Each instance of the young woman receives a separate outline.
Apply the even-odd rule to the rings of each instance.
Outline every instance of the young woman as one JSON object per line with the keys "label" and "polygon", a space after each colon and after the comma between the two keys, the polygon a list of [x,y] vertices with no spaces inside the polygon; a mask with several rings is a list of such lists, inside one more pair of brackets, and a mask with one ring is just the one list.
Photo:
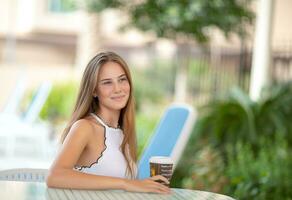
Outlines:
{"label": "young woman", "polygon": [[85,70],[82,79],[76,104],[73,113],[69,122],[63,133],[61,150],[51,167],[46,182],[49,187],[69,188],[78,189],[120,189],[128,191],[139,192],[167,193],[171,192],[169,188],[155,181],[156,180],[161,180],[168,183],[168,180],[162,176],[156,176],[142,180],[135,179],[137,173],[136,164],[137,159],[136,150],[135,119],[133,91],[131,76],[128,66],[122,58],[113,52],[106,52],[98,54],[90,61]]}

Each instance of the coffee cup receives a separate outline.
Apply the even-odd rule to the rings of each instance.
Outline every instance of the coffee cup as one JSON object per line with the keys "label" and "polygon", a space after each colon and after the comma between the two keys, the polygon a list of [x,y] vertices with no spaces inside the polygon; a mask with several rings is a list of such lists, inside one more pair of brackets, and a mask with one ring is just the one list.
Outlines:
{"label": "coffee cup", "polygon": [[[149,159],[150,166],[150,176],[162,175],[163,176],[170,182],[173,172],[173,161],[170,157],[160,156],[154,156]],[[157,182],[161,183],[169,187],[169,184],[168,184],[161,180],[157,180]]]}

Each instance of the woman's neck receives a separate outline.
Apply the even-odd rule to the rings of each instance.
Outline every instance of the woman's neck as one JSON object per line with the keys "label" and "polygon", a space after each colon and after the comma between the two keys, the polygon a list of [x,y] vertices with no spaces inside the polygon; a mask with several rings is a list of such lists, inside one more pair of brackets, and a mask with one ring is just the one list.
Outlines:
{"label": "woman's neck", "polygon": [[119,127],[119,123],[120,111],[112,111],[98,110],[96,113],[107,125],[112,127],[117,128]]}

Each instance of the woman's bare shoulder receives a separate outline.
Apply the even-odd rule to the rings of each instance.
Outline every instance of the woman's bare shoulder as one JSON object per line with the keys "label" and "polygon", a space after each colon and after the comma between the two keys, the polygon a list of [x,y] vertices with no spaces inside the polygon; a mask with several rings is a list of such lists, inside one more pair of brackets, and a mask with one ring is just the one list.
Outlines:
{"label": "woman's bare shoulder", "polygon": [[67,136],[65,140],[65,142],[73,141],[77,141],[82,142],[82,141],[86,143],[90,140],[92,133],[93,135],[94,130],[93,126],[90,121],[89,121],[85,119],[80,119],[73,123]]}
{"label": "woman's bare shoulder", "polygon": [[94,133],[98,132],[102,132],[104,131],[104,127],[99,123],[97,123],[95,119],[93,117],[89,116],[86,117],[76,121],[72,126],[71,129],[71,131],[76,132],[82,132],[84,135],[84,133],[88,136],[92,135]]}
{"label": "woman's bare shoulder", "polygon": [[84,119],[76,120],[78,121],[74,122],[69,132],[70,135],[77,135],[90,136],[94,131],[95,130],[93,125],[91,121],[85,118]]}
{"label": "woman's bare shoulder", "polygon": [[91,121],[85,118],[81,119],[80,119],[73,123],[72,128],[72,129],[87,130],[93,129],[93,125]]}
{"label": "woman's bare shoulder", "polygon": [[97,121],[94,117],[89,115],[90,116],[88,116],[83,119],[88,121],[87,122],[91,123],[92,126],[95,130],[102,131],[104,130],[104,126]]}

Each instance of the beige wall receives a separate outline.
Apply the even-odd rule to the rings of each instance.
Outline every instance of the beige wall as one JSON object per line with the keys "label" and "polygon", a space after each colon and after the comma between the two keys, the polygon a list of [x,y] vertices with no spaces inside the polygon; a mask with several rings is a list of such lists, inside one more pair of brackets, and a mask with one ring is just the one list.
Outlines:
{"label": "beige wall", "polygon": [[[289,47],[289,45],[291,50],[292,48],[292,0],[275,0],[274,5],[274,15],[272,23],[273,23],[272,27],[273,31],[272,36],[272,44],[275,50],[276,49],[278,48]],[[237,37],[231,36],[227,41],[224,37],[220,32],[215,30],[213,33],[212,41],[215,46],[217,45],[229,48],[238,48],[240,44],[240,42]],[[253,29],[252,26],[250,32],[251,36],[249,42],[248,40],[248,44],[251,48],[252,47],[253,39]],[[255,12],[257,10],[256,5],[257,7],[256,0],[253,7],[254,7]]]}
{"label": "beige wall", "polygon": [[290,0],[276,0],[275,3],[274,11],[273,32],[273,45],[277,47],[280,46],[285,46],[283,47],[290,45],[290,49],[292,46],[292,1]]}

